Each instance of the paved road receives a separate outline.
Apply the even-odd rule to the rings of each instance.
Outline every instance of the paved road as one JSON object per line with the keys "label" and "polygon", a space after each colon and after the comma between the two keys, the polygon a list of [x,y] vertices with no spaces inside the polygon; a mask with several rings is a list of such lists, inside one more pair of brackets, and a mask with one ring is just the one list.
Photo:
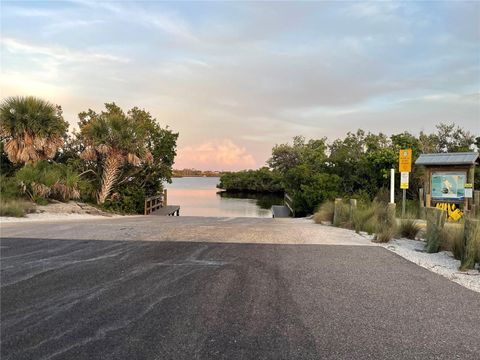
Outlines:
{"label": "paved road", "polygon": [[65,238],[91,240],[115,240],[119,239],[157,241],[189,241],[246,243],[327,244],[358,245],[366,246],[371,244],[369,240],[348,230],[318,225],[307,219],[289,219],[222,217],[204,217],[182,216],[178,217],[140,216],[133,217],[97,218],[89,220],[28,222],[10,223],[1,224],[2,236],[21,238],[29,237],[57,239]]}
{"label": "paved road", "polygon": [[363,246],[256,244],[156,241],[97,240],[44,239],[32,233],[31,238],[5,237],[2,228],[1,255],[1,359],[386,359],[478,359],[480,352],[480,295],[413,264],[382,248]]}

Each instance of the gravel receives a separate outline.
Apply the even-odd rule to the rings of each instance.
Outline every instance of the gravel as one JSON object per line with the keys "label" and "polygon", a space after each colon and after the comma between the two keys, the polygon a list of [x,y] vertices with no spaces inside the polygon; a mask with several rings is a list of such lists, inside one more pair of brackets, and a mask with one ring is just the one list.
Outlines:
{"label": "gravel", "polygon": [[464,272],[459,271],[460,261],[454,258],[452,253],[448,251],[444,251],[431,254],[424,252],[425,242],[423,241],[403,239],[396,239],[388,243],[379,245],[395,253],[412,262],[433,272],[441,275],[465,287],[480,293],[480,273],[477,269]]}

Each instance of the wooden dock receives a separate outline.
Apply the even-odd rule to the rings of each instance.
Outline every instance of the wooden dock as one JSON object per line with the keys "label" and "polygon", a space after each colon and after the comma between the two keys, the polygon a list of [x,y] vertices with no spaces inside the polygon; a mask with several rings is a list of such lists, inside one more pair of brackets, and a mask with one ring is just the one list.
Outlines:
{"label": "wooden dock", "polygon": [[144,215],[169,216],[179,216],[180,210],[180,205],[167,205],[167,190],[163,190],[165,191],[161,194],[146,198],[145,201],[144,211]]}
{"label": "wooden dock", "polygon": [[149,215],[162,216],[179,216],[180,208],[180,206],[178,205],[168,205],[161,207],[154,211],[149,214]]}

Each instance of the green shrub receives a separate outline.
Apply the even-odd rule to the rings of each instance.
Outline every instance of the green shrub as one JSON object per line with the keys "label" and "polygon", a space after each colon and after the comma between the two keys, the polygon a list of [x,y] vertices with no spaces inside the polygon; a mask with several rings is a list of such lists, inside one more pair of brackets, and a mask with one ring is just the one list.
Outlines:
{"label": "green shrub", "polygon": [[145,189],[137,184],[125,184],[125,183],[118,186],[117,187],[110,198],[106,200],[103,206],[106,210],[112,211],[117,213],[134,214],[144,214],[145,198]]}
{"label": "green shrub", "polygon": [[418,221],[413,218],[408,218],[404,219],[401,219],[400,224],[398,231],[399,236],[403,237],[404,238],[415,240],[421,228],[418,222]]}
{"label": "green shrub", "polygon": [[34,212],[35,208],[34,204],[24,200],[16,200],[12,199],[10,200],[6,200],[2,199],[0,202],[0,216],[20,217],[24,217],[28,213]]}
{"label": "green shrub", "polygon": [[328,222],[333,223],[334,211],[334,205],[333,201],[327,201],[323,203],[322,203],[315,214],[314,213],[313,220],[317,223]]}
{"label": "green shrub", "polygon": [[2,175],[1,177],[0,175],[0,195],[3,200],[21,198],[22,194],[20,187],[17,181],[14,177],[7,177]]}
{"label": "green shrub", "polygon": [[67,201],[71,199],[78,199],[80,196],[79,187],[81,182],[79,174],[76,171],[64,164],[60,164],[50,163],[46,161],[41,161],[35,164],[30,164],[26,165],[16,173],[16,179],[21,185],[25,193],[35,202],[42,201],[49,198],[59,199],[57,200]]}

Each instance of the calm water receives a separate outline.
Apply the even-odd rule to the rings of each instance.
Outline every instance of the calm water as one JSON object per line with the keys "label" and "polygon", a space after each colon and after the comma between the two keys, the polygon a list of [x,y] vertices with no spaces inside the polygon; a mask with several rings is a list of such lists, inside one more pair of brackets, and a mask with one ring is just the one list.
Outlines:
{"label": "calm water", "polygon": [[181,178],[174,178],[172,184],[165,184],[168,191],[168,203],[174,205],[181,205],[180,214],[186,216],[208,216],[231,217],[271,217],[271,206],[275,204],[283,204],[283,197],[280,195],[261,195],[248,193],[234,194],[227,194],[218,190],[216,186],[219,182],[219,177],[185,177]]}

